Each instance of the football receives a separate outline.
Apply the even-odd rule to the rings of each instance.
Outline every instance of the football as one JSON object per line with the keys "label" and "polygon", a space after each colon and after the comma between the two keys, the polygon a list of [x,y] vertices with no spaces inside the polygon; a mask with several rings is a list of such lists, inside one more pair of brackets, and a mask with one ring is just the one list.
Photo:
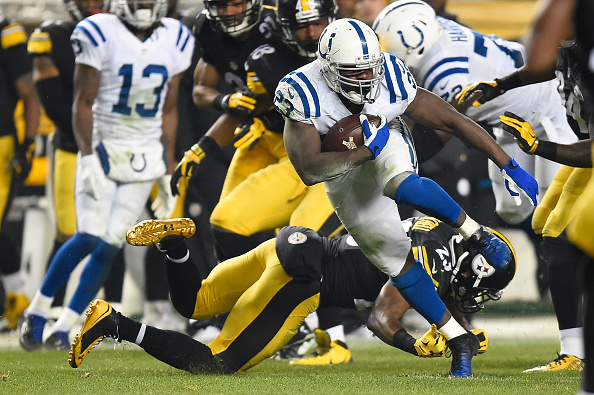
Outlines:
{"label": "football", "polygon": [[[362,128],[359,118],[359,114],[353,114],[338,121],[329,129],[322,142],[322,152],[339,151],[345,151],[357,148],[364,143]],[[381,117],[374,115],[366,114],[370,123],[377,127],[381,121]]]}

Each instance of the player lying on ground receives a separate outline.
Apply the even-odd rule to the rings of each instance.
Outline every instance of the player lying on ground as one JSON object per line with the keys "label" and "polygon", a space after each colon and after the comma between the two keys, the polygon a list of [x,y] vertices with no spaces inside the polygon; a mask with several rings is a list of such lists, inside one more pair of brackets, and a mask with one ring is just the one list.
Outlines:
{"label": "player lying on ground", "polygon": [[[350,236],[328,239],[307,228],[291,226],[283,228],[275,239],[268,240],[244,255],[222,262],[203,280],[184,243],[184,238],[192,235],[195,227],[191,219],[143,221],[128,232],[128,242],[135,245],[155,245],[167,255],[166,267],[173,305],[186,318],[203,319],[225,312],[230,312],[221,333],[207,346],[182,333],[158,329],[135,321],[117,312],[106,302],[99,300],[92,303],[85,322],[72,345],[69,362],[72,367],[78,367],[93,347],[106,337],[134,342],[154,357],[172,366],[195,374],[206,373],[230,374],[236,372],[243,372],[276,353],[297,331],[302,321],[319,306],[333,306],[355,308],[355,300],[369,307],[376,299],[373,320],[378,335],[389,344],[419,356],[441,355],[445,349],[445,339],[433,331],[427,332],[433,341],[425,343],[417,341],[405,332],[397,320],[382,320],[381,315],[403,314],[407,307],[395,287],[388,283],[388,277],[370,263]],[[434,275],[433,280],[441,293],[462,286],[475,288],[460,299],[461,289],[456,292],[456,305],[480,307],[489,297],[496,300],[515,272],[515,253],[508,270],[496,271],[450,227],[430,217],[406,221],[420,259]],[[487,285],[489,277],[503,279],[499,286]],[[460,312],[457,316],[466,328],[471,328]],[[430,270],[430,262],[436,262],[435,270]],[[485,335],[482,347],[487,347]],[[512,251],[511,244],[502,238]]]}

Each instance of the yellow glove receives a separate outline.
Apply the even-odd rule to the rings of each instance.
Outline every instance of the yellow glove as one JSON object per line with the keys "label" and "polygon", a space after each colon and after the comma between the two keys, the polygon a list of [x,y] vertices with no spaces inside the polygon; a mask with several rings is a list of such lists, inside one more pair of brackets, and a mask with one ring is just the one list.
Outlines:
{"label": "yellow glove", "polygon": [[241,124],[235,129],[234,147],[238,149],[245,149],[252,150],[256,145],[260,139],[262,135],[267,131],[266,127],[260,118],[254,117],[252,120]]}
{"label": "yellow glove", "polygon": [[249,91],[244,90],[233,94],[229,94],[215,100],[213,104],[215,108],[220,107],[223,111],[243,116],[247,115],[251,115],[255,108],[256,104],[256,99],[254,94]]}
{"label": "yellow glove", "polygon": [[534,154],[538,147],[539,141],[532,129],[530,124],[517,115],[513,113],[506,111],[504,115],[500,116],[500,120],[503,124],[503,129],[507,132],[514,136],[515,140],[523,151],[530,154]]}
{"label": "yellow glove", "polygon": [[448,347],[447,348],[447,343],[445,338],[442,334],[438,332],[435,324],[432,324],[431,328],[420,338],[416,340],[414,346],[417,352],[418,356],[422,358],[429,357],[439,357],[443,356]]}
{"label": "yellow glove", "polygon": [[201,160],[205,157],[205,153],[198,143],[196,143],[191,148],[191,149],[185,152],[183,159],[179,162],[171,176],[171,180],[170,185],[173,196],[179,195],[178,182],[179,184],[179,188],[186,190],[188,186],[189,181],[195,172],[197,167]]}
{"label": "yellow glove", "polygon": [[487,351],[489,340],[488,336],[485,330],[481,329],[473,329],[471,332],[479,339],[480,345],[478,351],[479,355]]}
{"label": "yellow glove", "polygon": [[[466,87],[458,94],[455,97],[459,106],[469,105],[468,101],[473,100],[472,106],[477,107],[499,96],[506,91],[499,86],[499,80],[497,79],[491,81],[479,81],[471,84]],[[483,94],[477,100],[475,98],[479,91]]]}

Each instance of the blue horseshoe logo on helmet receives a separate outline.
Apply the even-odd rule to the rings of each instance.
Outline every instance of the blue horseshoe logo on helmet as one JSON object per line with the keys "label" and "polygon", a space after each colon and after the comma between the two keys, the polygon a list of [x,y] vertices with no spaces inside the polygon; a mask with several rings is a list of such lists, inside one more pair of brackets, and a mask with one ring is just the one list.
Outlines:
{"label": "blue horseshoe logo on helmet", "polygon": [[420,36],[420,40],[418,44],[414,46],[410,45],[408,45],[404,38],[404,36],[401,30],[400,29],[397,33],[400,35],[401,41],[405,48],[409,51],[416,49],[422,45],[424,41],[424,35],[421,29],[420,29],[413,23],[412,27],[418,32]]}

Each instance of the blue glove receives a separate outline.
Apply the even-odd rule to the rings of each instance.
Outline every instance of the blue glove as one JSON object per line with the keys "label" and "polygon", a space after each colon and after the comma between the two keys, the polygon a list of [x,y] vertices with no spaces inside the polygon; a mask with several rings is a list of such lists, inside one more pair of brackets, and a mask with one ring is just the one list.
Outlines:
{"label": "blue glove", "polygon": [[537,181],[528,173],[519,166],[513,158],[500,170],[505,181],[505,185],[508,191],[514,200],[516,205],[521,205],[521,201],[520,192],[521,192],[530,199],[533,206],[537,205],[536,197],[539,191]]}
{"label": "blue glove", "polygon": [[381,120],[380,124],[377,128],[372,124],[370,124],[366,116],[362,114],[360,117],[360,121],[362,126],[364,137],[364,144],[372,153],[372,159],[375,159],[381,152],[387,143],[389,138],[389,131],[386,118],[384,115],[380,115]]}

